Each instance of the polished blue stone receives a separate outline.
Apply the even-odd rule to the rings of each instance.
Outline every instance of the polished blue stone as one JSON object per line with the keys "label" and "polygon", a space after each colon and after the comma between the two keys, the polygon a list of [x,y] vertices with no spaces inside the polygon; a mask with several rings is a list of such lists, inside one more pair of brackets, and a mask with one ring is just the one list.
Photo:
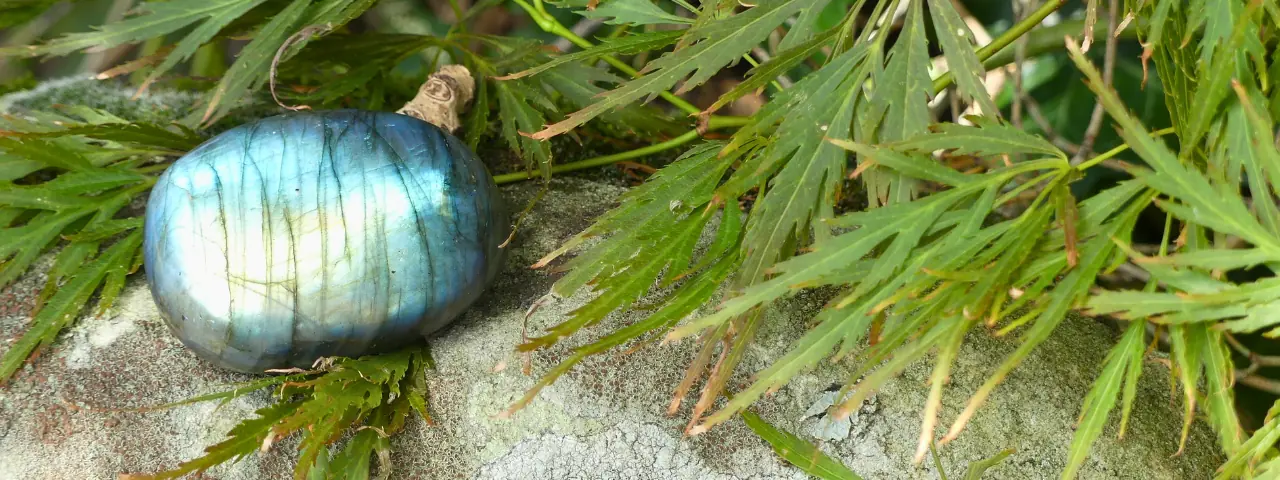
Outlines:
{"label": "polished blue stone", "polygon": [[395,113],[344,110],[296,113],[269,118],[228,130],[189,152],[165,171],[151,193],[146,212],[144,248],[146,274],[155,300],[175,335],[199,356],[234,370],[256,372],[275,368],[308,367],[320,356],[357,356],[406,346],[445,326],[477,299],[496,275],[503,261],[500,247],[511,227],[491,176],[471,151],[455,137],[424,121]]}

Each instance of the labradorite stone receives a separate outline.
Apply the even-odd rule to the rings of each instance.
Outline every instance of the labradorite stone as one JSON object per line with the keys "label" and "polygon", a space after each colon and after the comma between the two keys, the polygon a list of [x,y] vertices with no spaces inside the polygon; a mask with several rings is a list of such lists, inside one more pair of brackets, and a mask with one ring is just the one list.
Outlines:
{"label": "labradorite stone", "polygon": [[502,265],[501,245],[509,231],[507,216],[490,175],[472,152],[455,137],[422,120],[393,113],[345,110],[288,114],[261,120],[223,132],[179,159],[159,179],[147,204],[144,247],[146,275],[153,295],[174,334],[201,357],[233,370],[259,372],[266,369],[309,366],[320,356],[355,356],[399,348],[445,326],[480,296]]}

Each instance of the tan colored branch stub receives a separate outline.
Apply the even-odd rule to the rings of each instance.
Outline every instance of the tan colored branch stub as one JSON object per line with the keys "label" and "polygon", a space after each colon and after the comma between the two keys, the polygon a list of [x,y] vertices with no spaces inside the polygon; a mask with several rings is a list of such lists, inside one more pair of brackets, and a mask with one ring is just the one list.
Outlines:
{"label": "tan colored branch stub", "polygon": [[446,65],[429,77],[420,88],[416,96],[397,112],[429,122],[451,133],[457,130],[460,125],[459,112],[463,110],[473,97],[475,88],[475,81],[468,69],[460,65]]}

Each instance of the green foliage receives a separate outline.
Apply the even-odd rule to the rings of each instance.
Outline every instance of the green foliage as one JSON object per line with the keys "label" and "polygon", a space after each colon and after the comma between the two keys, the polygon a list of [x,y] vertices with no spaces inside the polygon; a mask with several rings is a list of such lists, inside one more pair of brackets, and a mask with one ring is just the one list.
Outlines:
{"label": "green foliage", "polygon": [[[240,385],[231,390],[202,396],[162,407],[169,408],[201,401],[220,400],[225,402],[261,389],[278,385],[276,402],[255,412],[255,417],[243,421],[230,431],[226,440],[207,448],[204,456],[184,462],[173,469],[154,474],[126,476],[131,480],[180,478],[192,473],[200,474],[218,464],[241,459],[260,450],[267,451],[275,441],[300,433],[299,458],[294,470],[294,479],[370,479],[374,455],[379,459],[379,478],[386,478],[393,467],[389,461],[390,437],[403,429],[408,419],[416,414],[430,423],[426,407],[427,389],[424,375],[433,363],[425,346],[394,353],[357,358],[328,358],[318,362],[318,369],[273,377]],[[330,457],[329,447],[350,431],[352,436],[334,456]]]}
{"label": "green foliage", "polygon": [[[1064,472],[1064,476],[1074,477],[1088,454],[1090,444],[1100,435],[1110,412],[1114,407],[1122,386],[1133,388],[1141,367],[1141,360],[1145,352],[1144,338],[1146,322],[1138,321],[1131,323],[1118,343],[1105,359],[1103,371],[1099,374],[1094,386],[1086,397],[1082,409],[1081,420],[1071,446],[1068,471]],[[1121,421],[1122,425],[1126,424],[1132,397],[1126,393],[1126,409]]]}
{"label": "green foliage", "polygon": [[224,117],[249,94],[265,85],[270,75],[268,68],[280,48],[288,47],[286,58],[298,52],[309,38],[303,38],[290,45],[285,45],[285,40],[301,27],[316,26],[328,31],[341,27],[372,6],[373,0],[296,0],[279,10],[278,5],[260,0],[175,0],[146,3],[140,10],[144,13],[113,23],[102,26],[91,32],[73,33],[37,46],[8,48],[0,51],[0,55],[58,56],[88,49],[103,49],[155,39],[164,40],[170,35],[192,27],[156,67],[152,68],[142,88],[194,54],[199,48],[215,41],[250,32],[252,39],[237,56],[236,61],[208,95],[204,112],[193,112],[186,120],[187,126],[201,125]]}
{"label": "green foliage", "polygon": [[[830,457],[809,442],[791,433],[772,425],[750,410],[742,411],[743,422],[755,433],[773,447],[776,453],[793,466],[814,477],[826,480],[858,480],[862,478],[839,461]],[[970,464],[963,480],[980,480],[986,471],[998,465],[1014,453],[1014,449],[1007,449],[989,458]],[[947,478],[935,455],[935,464],[943,478]]]}
{"label": "green foliage", "polygon": [[7,286],[29,270],[38,257],[67,240],[56,256],[47,281],[36,301],[31,328],[0,357],[0,383],[9,379],[31,355],[49,344],[82,312],[95,292],[99,292],[99,312],[109,307],[123,287],[126,276],[137,270],[141,263],[141,217],[128,213],[127,206],[155,183],[157,161],[186,150],[203,140],[197,133],[182,128],[140,123],[126,123],[109,113],[82,108],[73,108],[74,113],[37,113],[30,119],[11,117],[0,120],[0,211],[5,212],[0,238],[0,285]]}
{"label": "green foliage", "polygon": [[1236,450],[1219,470],[1219,475],[1214,479],[1223,480],[1248,476],[1255,473],[1258,478],[1269,478],[1277,473],[1276,457],[1274,446],[1280,439],[1280,418],[1276,418],[1280,411],[1280,402],[1277,402],[1268,412],[1263,426],[1255,431],[1253,435]]}
{"label": "green foliage", "polygon": [[839,462],[831,458],[810,443],[788,432],[781,430],[766,422],[753,412],[745,411],[741,413],[744,421],[754,432],[771,445],[778,454],[786,461],[812,476],[825,480],[858,480],[862,478]]}
{"label": "green foliage", "polygon": [[[650,291],[662,268],[652,259],[674,257],[690,247],[679,214],[661,216],[664,227],[650,229],[641,211],[655,213],[666,204],[708,213],[752,194],[752,205],[737,246],[741,262],[718,309],[676,324],[646,323],[605,336],[613,341],[647,327],[672,339],[698,335],[706,346],[689,373],[704,371],[715,343],[725,345],[694,411],[693,435],[729,419],[820,360],[854,357],[858,367],[833,414],[845,415],[901,369],[935,351],[934,368],[916,460],[922,460],[933,440],[944,384],[966,333],[982,324],[999,335],[1020,332],[1019,347],[990,374],[942,439],[953,440],[1000,382],[1074,309],[1088,306],[1092,313],[1121,315],[1132,320],[1085,401],[1064,478],[1074,476],[1118,402],[1122,433],[1133,409],[1149,323],[1169,325],[1176,368],[1187,411],[1183,440],[1199,406],[1227,453],[1237,450],[1243,433],[1232,407],[1232,359],[1221,331],[1193,326],[1213,322],[1232,332],[1280,331],[1271,318],[1271,278],[1236,285],[1208,273],[1280,264],[1270,252],[1280,236],[1280,217],[1272,199],[1277,156],[1264,92],[1275,91],[1248,72],[1265,67],[1266,17],[1257,5],[1221,7],[1211,25],[1188,22],[1186,9],[1171,2],[1140,2],[1135,8],[1160,10],[1160,17],[1138,17],[1140,39],[1173,24],[1153,51],[1182,151],[1177,155],[1139,124],[1082,53],[1071,56],[1119,128],[1121,139],[1146,166],[1126,169],[1131,179],[1080,201],[1069,186],[1122,148],[1073,167],[1059,146],[1005,123],[982,82],[984,61],[997,49],[975,49],[968,29],[950,2],[928,1],[927,15],[962,100],[974,102],[985,115],[968,119],[974,124],[931,123],[926,25],[925,1],[877,2],[869,21],[903,10],[902,28],[891,46],[867,27],[819,32],[807,29],[710,108],[711,112],[819,57],[822,62],[790,88],[778,92],[723,145],[708,142],[690,152],[715,151],[731,166],[697,167],[718,182],[711,196],[698,185],[714,180],[693,173],[690,157],[670,165],[645,184],[651,196],[631,198],[538,264],[542,265],[578,247],[588,237],[607,236],[558,268],[568,271],[552,292],[564,296],[588,285],[601,295],[524,349],[544,347],[593,323]],[[733,23],[739,36],[782,15],[801,13],[786,2],[762,2],[727,19],[706,19],[722,12],[707,6],[670,53],[648,63],[645,76],[624,84],[593,105],[538,133],[536,139],[560,134],[614,106],[625,105],[688,79],[694,85],[707,78],[703,70],[744,51],[715,41],[704,31]],[[841,292],[785,354],[704,417],[756,328],[760,308],[801,290],[837,286]],[[1161,259],[1136,258],[1129,246],[1140,212],[1154,205],[1171,214],[1197,241]],[[1103,291],[1094,296],[1097,278],[1132,257],[1159,282],[1146,292]],[[847,175],[861,178],[873,209],[838,214]],[[564,373],[586,353],[612,343],[601,340],[551,371],[529,395]],[[963,174],[936,160],[976,156],[984,171]],[[1203,28],[1199,51],[1179,46]],[[1249,181],[1253,209],[1232,182]],[[1226,252],[1228,237],[1241,240],[1249,249]],[[620,272],[642,273],[634,283],[617,282]],[[716,55],[693,57],[699,44]],[[1017,215],[994,221],[1016,204]],[[834,55],[818,57],[822,48],[836,48]]]}
{"label": "green foliage", "polygon": [[940,0],[929,0],[930,10],[934,26],[951,72],[960,93],[979,104],[983,113],[990,117],[998,117],[999,113],[984,87],[981,79],[985,71],[972,46],[972,34],[950,1]]}
{"label": "green foliage", "polygon": [[[198,22],[202,27],[195,29],[196,35],[186,37],[195,39],[195,47],[203,43],[227,23],[245,13],[261,2],[261,0],[218,0],[213,2],[188,0],[175,2],[158,2],[146,4],[143,9],[146,13],[115,23],[105,25],[91,32],[69,34],[41,46],[25,48],[33,55],[64,55],[75,51],[96,47],[108,47],[137,42],[173,32]],[[181,48],[176,52],[181,60],[195,52],[193,47],[189,50]]]}
{"label": "green foliage", "polygon": [[[587,18],[609,19],[605,23],[617,25],[685,24],[694,23],[691,19],[677,16],[663,10],[649,0],[606,0],[593,7],[574,11]],[[566,2],[561,3],[566,6],[574,2]]]}
{"label": "green foliage", "polygon": [[788,17],[801,9],[806,2],[782,0],[765,0],[749,10],[717,21],[693,25],[682,38],[683,46],[672,53],[660,57],[648,63],[642,71],[645,75],[626,83],[590,105],[569,115],[564,119],[533,134],[531,138],[541,141],[565,133],[613,109],[655,95],[672,87],[678,82],[683,82],[677,93],[688,91],[710,79],[715,73],[750,50]]}
{"label": "green foliage", "polygon": [[[621,83],[622,79],[601,68],[591,65],[587,60],[603,55],[668,44],[675,39],[672,35],[663,35],[640,43],[606,44],[588,50],[592,54],[575,57],[578,61],[562,61],[567,55],[552,60],[538,43],[514,39],[478,38],[492,48],[493,55],[484,58],[470,53],[465,56],[467,65],[484,77],[490,77],[494,81],[477,84],[477,106],[472,111],[467,123],[476,128],[469,132],[469,141],[474,145],[487,124],[490,113],[487,106],[496,102],[503,137],[510,149],[525,160],[525,169],[538,172],[544,179],[550,177],[553,161],[549,143],[535,140],[528,132],[536,131],[550,120],[560,119],[566,109],[585,107],[606,92],[601,86]],[[655,109],[632,104],[623,106],[601,115],[602,129],[618,136],[640,133],[665,133],[671,130],[670,121]]]}
{"label": "green foliage", "polygon": [[587,63],[604,55],[626,55],[662,49],[674,43],[684,35],[682,31],[659,31],[635,34],[607,40],[597,45],[574,53],[561,55],[541,63],[533,68],[498,78],[500,80],[508,80],[536,74],[554,68],[558,66],[575,62]]}
{"label": "green foliage", "polygon": [[991,457],[971,464],[967,470],[964,480],[980,480],[986,471],[996,466],[1015,453],[1015,449],[1006,449]]}
{"label": "green foliage", "polygon": [[[282,66],[282,74],[288,78],[307,80],[312,78],[323,79],[314,90],[304,93],[280,92],[280,97],[286,101],[313,104],[321,108],[341,107],[341,101],[354,94],[359,94],[365,85],[387,83],[390,78],[389,73],[398,65],[427,48],[444,46],[444,42],[430,36],[405,34],[366,34],[362,35],[334,34],[311,42],[310,47],[301,51],[289,62]],[[386,92],[371,91],[361,106],[371,109],[389,106]]]}
{"label": "green foliage", "polygon": [[[622,206],[601,217],[592,227],[569,240],[564,246],[540,260],[537,266],[542,266],[592,237],[607,235],[628,238],[628,242],[605,242],[576,257],[563,268],[573,270],[558,280],[551,291],[567,296],[591,280],[602,294],[573,312],[568,320],[551,328],[547,335],[530,339],[521,349],[531,350],[551,345],[560,339],[598,321],[611,311],[629,306],[648,290],[664,271],[671,277],[689,272],[693,246],[715,209],[697,208],[711,201],[717,181],[737,156],[719,156],[721,144],[712,142],[691,150],[645,184],[626,193],[622,199]],[[683,291],[672,294],[677,298],[688,292],[693,298],[683,302],[672,302],[674,312],[658,312],[654,318],[678,315],[659,324],[681,319],[712,294],[712,290],[686,284]],[[737,241],[738,219],[722,218],[720,229],[726,239],[720,243],[725,246]],[[737,255],[730,255],[723,246],[704,255],[704,262],[733,263]],[[710,268],[708,279],[722,278],[728,273],[727,269]],[[727,208],[725,216],[737,215],[737,208]],[[661,325],[639,332],[644,333]],[[718,259],[709,255],[724,256]]]}

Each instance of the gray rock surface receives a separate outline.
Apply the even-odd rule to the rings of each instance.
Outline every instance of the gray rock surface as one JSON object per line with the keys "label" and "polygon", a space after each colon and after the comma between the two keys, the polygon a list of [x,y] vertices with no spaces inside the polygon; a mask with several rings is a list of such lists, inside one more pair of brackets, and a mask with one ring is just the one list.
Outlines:
{"label": "gray rock surface", "polygon": [[[416,420],[393,441],[393,478],[442,478],[529,479],[806,478],[782,461],[738,420],[696,437],[681,436],[687,411],[669,419],[663,414],[694,350],[693,342],[647,347],[629,356],[617,351],[588,360],[546,390],[527,408],[507,419],[498,416],[551,366],[587,338],[572,339],[530,358],[533,377],[521,373],[525,358],[512,350],[521,337],[526,309],[547,292],[555,276],[526,267],[613,205],[623,188],[607,181],[567,177],[556,180],[521,228],[504,273],[483,300],[430,342],[437,367],[430,375],[432,426]],[[132,280],[116,306],[102,315],[82,317],[59,341],[0,391],[0,479],[110,479],[123,472],[155,472],[194,457],[270,398],[265,393],[246,396],[221,407],[205,404],[144,413],[135,409],[208,393],[249,376],[220,371],[197,359],[169,334],[140,275]],[[1000,386],[960,439],[939,448],[937,457],[950,479],[960,477],[969,464],[1011,447],[1018,452],[983,477],[1003,479],[1056,478],[1064,464],[1079,406],[1118,332],[1095,320],[1073,317]],[[806,412],[849,373],[850,364],[824,364],[804,374],[758,405],[759,414],[776,426],[806,436],[823,435],[822,447],[867,479],[939,478],[932,461],[911,464],[931,365],[921,361],[887,386],[844,425],[830,425]],[[1222,460],[1209,429],[1197,422],[1183,456],[1174,457],[1182,407],[1170,402],[1167,368],[1154,359],[1147,363],[1127,438],[1115,440],[1115,420],[1094,447],[1080,478],[1208,478]],[[782,354],[826,299],[818,294],[803,294],[771,308],[759,342],[743,362],[741,382]],[[1015,347],[1012,342],[975,331],[960,354],[944,404],[941,421],[947,426],[990,372]],[[210,471],[206,479],[288,479],[295,445],[282,440],[271,451]],[[0,293],[0,353],[26,328],[31,299],[45,278],[34,273]],[[545,305],[529,319],[530,333],[558,322],[590,296],[581,294]],[[535,184],[515,184],[503,189],[513,205],[524,205],[538,190]],[[638,318],[633,314],[615,314],[584,337],[593,337]]]}

